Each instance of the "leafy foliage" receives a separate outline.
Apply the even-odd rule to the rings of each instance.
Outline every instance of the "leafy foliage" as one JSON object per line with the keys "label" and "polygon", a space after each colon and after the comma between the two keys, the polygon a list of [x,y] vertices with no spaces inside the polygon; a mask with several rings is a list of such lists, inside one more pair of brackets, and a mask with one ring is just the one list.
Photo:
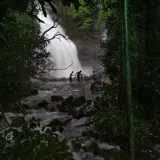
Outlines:
{"label": "leafy foliage", "polygon": [[80,31],[88,35],[90,34],[93,28],[94,22],[94,16],[96,12],[97,8],[94,6],[87,5],[89,4],[84,0],[79,0],[79,4],[80,4],[79,8],[77,10],[74,4],[72,4],[67,8],[68,12],[68,16],[69,14],[77,24],[78,27]]}
{"label": "leafy foliage", "polygon": [[67,147],[65,146],[65,142],[60,142],[57,137],[52,130],[43,128],[43,130],[36,130],[35,128],[39,126],[39,123],[33,119],[30,124],[25,124],[20,132],[18,129],[13,129],[11,128],[5,131],[5,136],[2,134],[0,137],[0,152],[1,150],[0,157],[2,159],[9,160],[13,160],[17,159],[22,160],[29,160],[33,159],[36,160],[52,160],[54,159],[59,160],[63,160],[68,159],[71,155],[66,151]]}
{"label": "leafy foliage", "polygon": [[[130,43],[131,57],[132,79],[132,84],[133,88],[132,92],[133,96],[133,106],[135,118],[135,133],[136,141],[145,142],[146,138],[150,138],[150,133],[156,137],[158,137],[154,139],[158,140],[160,133],[157,129],[159,125],[160,119],[159,112],[160,114],[160,109],[159,107],[160,103],[159,99],[160,95],[160,67],[159,69],[160,58],[159,47],[160,39],[158,38],[160,33],[159,27],[160,23],[157,20],[160,16],[159,12],[160,4],[157,0],[153,2],[136,0],[129,2],[129,15]],[[110,135],[121,136],[125,133],[126,127],[126,120],[124,119],[125,115],[126,108],[124,108],[125,104],[125,97],[124,90],[125,86],[124,77],[124,58],[123,54],[124,50],[123,45],[123,0],[108,1],[110,0],[105,0],[101,1],[102,9],[99,13],[99,21],[105,21],[105,26],[107,30],[107,40],[102,42],[102,47],[104,48],[105,54],[102,58],[102,62],[105,68],[105,72],[109,77],[111,81],[111,85],[107,85],[105,89],[103,94],[104,98],[108,100],[109,106],[118,106],[121,111],[109,110],[103,114],[104,110],[102,111],[100,115],[95,116],[95,120],[96,128],[102,132]]]}
{"label": "leafy foliage", "polygon": [[[95,115],[93,117],[93,123],[95,127],[96,131],[97,130],[104,136],[111,140],[115,138],[126,139],[127,139],[128,131],[127,127],[128,125],[126,120],[126,116],[124,112],[120,111],[116,108],[110,107],[110,108],[100,111]],[[146,122],[142,120],[135,119],[135,129],[134,127],[135,133],[135,140],[137,148],[144,145],[148,144],[150,136],[150,125]]]}
{"label": "leafy foliage", "polygon": [[31,56],[36,43],[38,30],[36,30],[35,25],[32,19],[30,19],[27,15],[23,14],[19,14],[19,13],[15,11],[9,10],[6,17],[4,21],[1,25],[1,35],[0,33],[1,38],[0,40],[1,42],[0,47],[1,45],[0,56],[0,90],[1,94],[0,95],[0,99],[9,99],[11,95],[17,91],[19,91],[20,92],[24,85],[28,81],[29,77],[33,72],[33,68],[31,66]]}

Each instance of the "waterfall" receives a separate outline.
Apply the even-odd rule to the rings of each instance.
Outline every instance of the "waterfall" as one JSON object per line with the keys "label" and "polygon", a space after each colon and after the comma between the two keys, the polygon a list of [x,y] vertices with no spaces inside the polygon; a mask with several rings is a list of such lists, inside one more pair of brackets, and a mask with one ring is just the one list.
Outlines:
{"label": "waterfall", "polygon": [[[72,71],[75,73],[80,70],[81,70],[81,65],[78,56],[77,49],[74,43],[66,37],[68,39],[65,39],[61,36],[57,36],[56,38],[52,39],[45,49],[49,52],[50,52],[50,56],[49,59],[51,67],[55,69],[62,69],[67,67],[70,66],[70,67],[64,70],[53,70],[48,74],[52,77],[59,78],[67,78]],[[41,35],[48,29],[52,26],[54,22],[49,14],[45,18],[42,12],[39,12],[38,15],[39,18],[45,22],[46,23],[41,23],[39,24],[40,26]],[[52,29],[45,34],[45,37],[48,38],[48,39],[53,37],[56,33],[60,33],[65,36],[65,32],[61,26],[56,23],[57,27]]]}

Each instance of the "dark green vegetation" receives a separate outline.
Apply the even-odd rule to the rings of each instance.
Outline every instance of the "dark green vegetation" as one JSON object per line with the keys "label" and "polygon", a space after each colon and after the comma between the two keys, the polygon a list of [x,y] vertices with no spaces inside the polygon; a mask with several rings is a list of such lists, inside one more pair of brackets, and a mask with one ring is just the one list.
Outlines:
{"label": "dark green vegetation", "polygon": [[[159,68],[160,60],[160,54],[159,47],[160,41],[159,37],[160,33],[159,26],[160,24],[158,20],[160,17],[159,11],[160,7],[159,1],[137,1],[130,1],[129,10],[129,16],[130,41],[132,76],[132,84],[133,104],[135,124],[135,134],[136,144],[143,144],[147,142],[153,142],[158,140],[160,135],[160,115],[159,117],[160,109],[160,66]],[[127,108],[125,108],[126,95],[124,93],[125,84],[124,73],[124,64],[123,29],[123,1],[119,0],[112,2],[107,0],[102,2],[103,8],[101,12],[102,13],[101,17],[105,20],[106,27],[108,31],[108,40],[102,42],[102,46],[105,50],[106,54],[103,58],[103,64],[106,69],[106,73],[110,78],[112,84],[107,86],[103,96],[107,99],[108,105],[104,106],[106,112],[103,111],[99,113],[95,117],[96,128],[107,135],[111,137],[118,136],[127,137],[127,125],[126,112]],[[112,109],[106,109],[106,107],[111,107]],[[136,145],[137,149],[140,146]]]}
{"label": "dark green vegetation", "polygon": [[[132,87],[133,103],[135,126],[135,138],[136,148],[147,146],[154,142],[158,143],[160,136],[160,65],[160,20],[160,2],[157,0],[152,1],[146,0],[131,0],[129,7],[130,41],[132,77]],[[99,13],[99,22],[105,23],[105,27],[108,32],[108,40],[101,42],[105,52],[105,56],[101,58],[105,69],[105,73],[110,77],[111,85],[107,85],[103,92],[103,96],[106,100],[106,105],[102,106],[102,110],[95,114],[94,119],[95,128],[102,133],[108,139],[116,139],[114,138],[128,139],[127,129],[128,125],[125,106],[126,96],[124,93],[125,84],[124,77],[124,55],[123,30],[123,0],[116,0],[112,1],[108,0],[91,1],[87,0],[76,0],[78,1],[60,0],[64,5],[68,7],[68,13],[76,21],[80,30],[81,31],[89,35],[92,33],[92,29],[97,13]],[[0,104],[5,110],[6,103],[18,100],[30,86],[29,79],[32,74],[34,74],[35,67],[32,65],[37,64],[33,58],[34,54],[38,55],[35,51],[36,48],[40,48],[44,49],[43,42],[37,44],[39,31],[36,22],[36,11],[32,13],[32,0],[7,0],[1,0],[0,5]],[[49,136],[42,135],[38,132],[31,132],[27,127],[27,132],[30,134],[32,141],[34,136],[40,137],[36,142],[35,146],[42,144],[41,140],[46,137],[47,140],[53,139],[55,144],[57,140]],[[16,144],[9,148],[7,150],[2,156],[11,153],[11,149],[17,149],[16,146],[26,145],[19,142],[24,139],[22,137],[17,135],[23,135],[25,131],[20,132],[14,131],[16,134]],[[51,4],[51,0],[39,0],[45,16],[45,12],[44,2],[48,3],[56,15],[57,12],[53,4]],[[25,146],[18,158],[23,158],[23,153],[29,152]],[[4,141],[0,149],[4,149]],[[57,149],[63,152],[63,148],[59,148]],[[23,139],[17,139],[21,137]]]}
{"label": "dark green vegetation", "polygon": [[16,11],[10,10],[10,8],[7,12],[7,13],[3,22],[0,26],[1,31],[0,48],[1,48],[0,53],[0,100],[4,103],[6,102],[4,101],[8,101],[11,99],[16,99],[21,96],[21,91],[25,90],[25,86],[28,82],[29,78],[33,72],[33,69],[31,65],[31,59],[33,51],[34,48],[37,40],[37,36],[36,34],[37,30],[34,23],[33,24],[33,19],[24,14],[21,14]]}
{"label": "dark green vegetation", "polygon": [[78,9],[76,9],[75,5],[71,3],[72,4],[68,7],[67,8],[67,14],[70,15],[77,25],[78,29],[83,33],[88,36],[90,36],[91,33],[93,29],[94,23],[95,20],[97,16],[97,12],[98,8],[97,9],[96,4],[93,0],[93,4],[91,5],[87,5],[87,2],[84,0],[79,0],[79,3],[80,5]]}
{"label": "dark green vegetation", "polygon": [[37,125],[38,127],[38,122],[34,120],[28,124],[30,125],[26,124],[22,127],[22,131],[18,131],[17,129],[13,129],[11,128],[5,131],[5,138],[4,135],[0,136],[0,152],[1,150],[0,158],[3,160],[13,160],[17,159],[30,160],[49,160],[53,159],[60,160],[67,160],[72,156],[68,153],[67,152],[67,148],[64,141],[60,143],[57,138],[59,138],[54,134],[52,130],[43,128],[42,132],[38,130],[33,130]]}

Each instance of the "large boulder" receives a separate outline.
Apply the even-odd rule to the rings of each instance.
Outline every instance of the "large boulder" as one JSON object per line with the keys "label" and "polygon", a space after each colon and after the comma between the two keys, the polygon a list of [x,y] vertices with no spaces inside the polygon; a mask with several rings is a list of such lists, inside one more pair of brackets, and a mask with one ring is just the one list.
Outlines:
{"label": "large boulder", "polygon": [[38,103],[36,108],[43,108],[47,107],[49,103],[45,100],[41,101],[43,102]]}
{"label": "large boulder", "polygon": [[86,99],[85,96],[80,96],[76,98],[75,98],[72,103],[73,108],[74,107],[78,107],[86,103]]}
{"label": "large boulder", "polygon": [[73,116],[75,119],[79,119],[83,117],[84,114],[83,113],[84,106],[82,106],[80,107],[74,108],[69,111],[68,114]]}
{"label": "large boulder", "polygon": [[51,95],[51,100],[54,101],[62,101],[64,98],[62,96],[58,95],[53,95],[52,97]]}
{"label": "large boulder", "polygon": [[72,105],[72,103],[73,99],[74,99],[72,95],[70,95],[70,96],[63,100],[61,104],[63,106],[68,106],[68,107]]}

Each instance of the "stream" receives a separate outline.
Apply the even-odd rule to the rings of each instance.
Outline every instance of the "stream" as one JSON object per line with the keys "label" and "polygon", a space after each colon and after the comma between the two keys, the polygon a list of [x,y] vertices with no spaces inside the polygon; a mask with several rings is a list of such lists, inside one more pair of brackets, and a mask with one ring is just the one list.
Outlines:
{"label": "stream", "polygon": [[[32,82],[38,90],[38,94],[30,96],[22,100],[28,107],[23,114],[21,113],[17,114],[11,113],[5,113],[8,122],[15,127],[20,127],[20,124],[18,124],[17,119],[23,115],[24,115],[26,122],[29,122],[33,117],[40,122],[40,128],[41,128],[55,122],[58,126],[60,124],[63,129],[60,131],[58,130],[55,132],[58,136],[60,141],[66,140],[66,144],[68,145],[68,151],[72,153],[73,157],[72,160],[127,160],[128,158],[126,153],[119,145],[111,143],[101,141],[97,135],[97,133],[93,129],[92,125],[89,120],[90,114],[96,111],[94,107],[93,100],[94,99],[101,94],[97,92],[93,94],[90,90],[90,87],[93,82],[92,81],[82,82],[74,82],[70,85],[68,81],[62,81],[64,80],[56,81],[45,81],[38,79],[31,78]],[[72,95],[75,101],[76,106],[70,112],[63,107],[63,110],[59,108],[62,102],[62,97],[65,99]],[[154,159],[151,151],[145,150],[140,152],[138,160],[150,160]],[[160,146],[156,145],[155,149],[158,154],[160,154]],[[78,149],[74,146],[80,146]],[[59,100],[55,100],[58,96]],[[85,102],[83,101],[85,97]]]}

